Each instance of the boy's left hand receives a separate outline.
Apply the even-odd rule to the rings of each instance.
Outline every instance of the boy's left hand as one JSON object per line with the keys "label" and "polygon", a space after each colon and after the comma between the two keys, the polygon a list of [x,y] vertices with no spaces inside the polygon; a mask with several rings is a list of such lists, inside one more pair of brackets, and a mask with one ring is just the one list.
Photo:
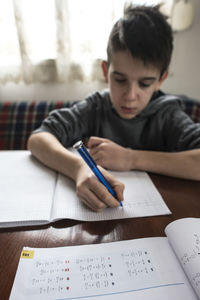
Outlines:
{"label": "boy's left hand", "polygon": [[96,163],[101,166],[108,169],[118,171],[127,171],[131,169],[130,166],[130,161],[128,158],[131,149],[127,149],[115,143],[110,140],[104,138],[94,137],[90,137],[87,144],[88,149],[89,147],[90,153]]}

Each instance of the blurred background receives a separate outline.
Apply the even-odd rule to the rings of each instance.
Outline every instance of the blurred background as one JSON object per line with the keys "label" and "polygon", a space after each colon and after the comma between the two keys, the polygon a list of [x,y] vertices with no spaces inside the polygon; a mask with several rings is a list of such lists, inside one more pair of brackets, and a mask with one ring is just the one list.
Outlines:
{"label": "blurred background", "polygon": [[[106,58],[106,47],[108,38],[112,25],[123,13],[123,7],[131,1],[119,0],[0,0],[0,102],[9,101],[39,101],[43,100],[52,101],[80,100],[92,92],[106,88],[101,72],[100,64],[101,60]],[[174,32],[174,50],[168,78],[161,88],[166,92],[184,95],[200,100],[200,78],[199,74],[200,66],[200,0],[163,0],[162,10],[168,16]],[[151,5],[158,4],[160,0],[150,0],[144,1],[136,0],[132,2],[138,5],[143,4]]]}

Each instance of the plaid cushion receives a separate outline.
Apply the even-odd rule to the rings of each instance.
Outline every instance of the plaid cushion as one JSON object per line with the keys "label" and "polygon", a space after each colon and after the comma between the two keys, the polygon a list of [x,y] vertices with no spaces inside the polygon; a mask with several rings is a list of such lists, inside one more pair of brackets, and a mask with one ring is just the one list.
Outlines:
{"label": "plaid cushion", "polygon": [[40,126],[42,121],[47,115],[48,113],[54,109],[65,107],[69,107],[72,103],[68,102],[59,101],[55,102],[49,102],[43,101],[38,103],[34,102],[29,103],[25,102],[8,102],[0,103],[0,150],[25,150],[26,146],[27,140],[32,131]]}
{"label": "plaid cushion", "polygon": [[197,99],[192,99],[185,96],[181,97],[183,98],[183,102],[184,110],[191,118],[195,123],[200,122],[200,101],[196,100]]}
{"label": "plaid cushion", "polygon": [[[48,113],[54,109],[71,106],[74,102],[73,103],[61,101],[53,102],[49,102],[43,101],[38,103],[34,102],[29,103],[27,102],[8,102],[0,103],[0,150],[25,150],[26,148],[27,140],[32,131],[40,126],[42,121],[46,117]],[[186,113],[196,122],[200,122],[200,102],[190,99],[186,97],[183,97],[184,107]]]}

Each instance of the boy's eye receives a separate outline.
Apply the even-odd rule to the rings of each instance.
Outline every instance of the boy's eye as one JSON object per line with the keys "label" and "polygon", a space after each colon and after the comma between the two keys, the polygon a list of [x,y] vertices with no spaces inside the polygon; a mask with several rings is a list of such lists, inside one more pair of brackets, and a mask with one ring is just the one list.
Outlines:
{"label": "boy's eye", "polygon": [[115,78],[115,81],[119,83],[125,83],[126,81],[126,79],[123,79]]}
{"label": "boy's eye", "polygon": [[151,87],[149,86],[152,84],[147,83],[149,84],[142,82],[139,83],[140,87],[145,88]]}

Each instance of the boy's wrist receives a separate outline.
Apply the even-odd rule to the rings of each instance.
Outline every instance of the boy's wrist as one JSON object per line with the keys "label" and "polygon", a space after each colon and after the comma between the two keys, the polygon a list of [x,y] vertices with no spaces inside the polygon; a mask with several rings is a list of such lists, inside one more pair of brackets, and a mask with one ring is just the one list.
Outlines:
{"label": "boy's wrist", "polygon": [[70,177],[76,182],[80,169],[84,167],[85,162],[83,161],[81,157],[75,157],[75,158],[73,162],[73,166],[72,170],[73,170]]}
{"label": "boy's wrist", "polygon": [[130,166],[130,170],[135,170],[135,169],[139,170],[140,169],[139,166],[139,151],[137,150],[129,149],[129,156]]}

